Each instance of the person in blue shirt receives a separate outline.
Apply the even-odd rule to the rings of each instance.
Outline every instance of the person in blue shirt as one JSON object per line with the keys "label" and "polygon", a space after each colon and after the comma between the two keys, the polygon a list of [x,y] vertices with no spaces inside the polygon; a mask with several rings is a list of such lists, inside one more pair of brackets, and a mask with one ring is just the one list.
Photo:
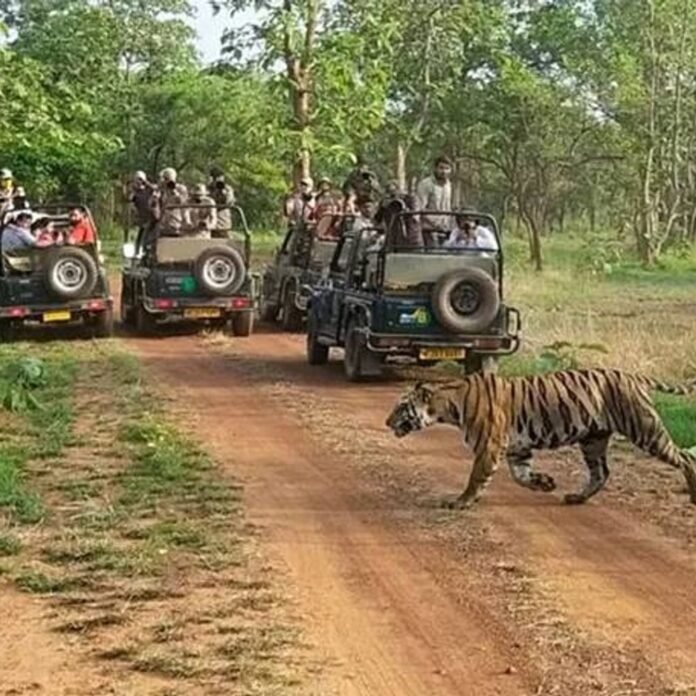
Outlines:
{"label": "person in blue shirt", "polygon": [[11,221],[5,227],[2,233],[1,249],[3,254],[7,253],[11,254],[23,249],[31,248],[36,246],[36,240],[31,233],[31,226],[33,217],[31,213],[27,211],[18,211]]}

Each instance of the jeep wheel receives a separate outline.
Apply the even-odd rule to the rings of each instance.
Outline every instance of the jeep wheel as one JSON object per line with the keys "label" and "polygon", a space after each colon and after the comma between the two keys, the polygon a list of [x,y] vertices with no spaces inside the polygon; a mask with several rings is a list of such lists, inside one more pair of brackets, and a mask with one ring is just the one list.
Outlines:
{"label": "jeep wheel", "polygon": [[113,309],[109,306],[105,311],[101,312],[91,320],[91,336],[94,338],[111,338],[114,334],[114,324]]}
{"label": "jeep wheel", "polygon": [[308,327],[306,343],[306,351],[308,364],[313,366],[324,365],[328,362],[330,347],[320,343],[318,339],[318,331],[316,325],[316,321],[311,314],[308,320]]}
{"label": "jeep wheel", "polygon": [[475,334],[485,330],[495,321],[500,309],[500,301],[497,284],[485,271],[475,268],[457,270],[444,275],[435,286],[432,297],[432,306],[437,319],[447,330],[457,334]]}
{"label": "jeep wheel", "polygon": [[239,291],[244,283],[246,276],[246,269],[244,260],[239,252],[234,248],[223,246],[217,246],[204,249],[196,259],[194,266],[194,275],[200,287],[205,293],[215,296],[230,296]]}
{"label": "jeep wheel", "polygon": [[65,300],[72,300],[85,298],[92,294],[99,278],[99,273],[96,261],[87,251],[78,247],[66,246],[51,250],[45,273],[45,281],[48,288],[52,293]]}
{"label": "jeep wheel", "polygon": [[367,349],[364,336],[360,331],[356,322],[351,321],[348,326],[345,339],[344,368],[345,374],[347,379],[352,382],[359,382],[364,378],[363,369],[363,364],[365,360]]}
{"label": "jeep wheel", "polygon": [[142,305],[138,305],[135,309],[135,329],[137,334],[141,336],[150,336],[154,334],[156,329],[156,323],[152,316],[146,311]]}
{"label": "jeep wheel", "polygon": [[464,365],[466,374],[469,375],[479,373],[484,375],[489,374],[497,374],[498,368],[498,359],[496,356],[475,354],[470,354],[466,359]]}
{"label": "jeep wheel", "polygon": [[282,326],[285,331],[292,332],[298,332],[302,329],[303,313],[295,306],[295,286],[291,284],[286,287],[283,298],[283,311]]}
{"label": "jeep wheel", "polygon": [[134,312],[133,308],[128,305],[125,298],[125,294],[122,293],[120,300],[120,317],[121,323],[127,326],[133,326],[133,318]]}
{"label": "jeep wheel", "polygon": [[267,322],[275,322],[278,317],[279,309],[278,305],[264,299],[262,302],[261,311],[260,313],[262,321]]}
{"label": "jeep wheel", "polygon": [[242,337],[250,337],[253,331],[254,319],[254,313],[251,311],[236,313],[230,321],[232,332],[235,336]]}

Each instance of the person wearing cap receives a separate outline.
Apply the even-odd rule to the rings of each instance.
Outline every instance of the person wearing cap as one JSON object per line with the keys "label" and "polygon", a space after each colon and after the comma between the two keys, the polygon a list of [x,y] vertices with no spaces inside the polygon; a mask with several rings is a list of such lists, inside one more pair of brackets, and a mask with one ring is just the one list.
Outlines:
{"label": "person wearing cap", "polygon": [[193,207],[190,208],[190,217],[191,223],[190,232],[190,236],[209,239],[213,231],[219,228],[218,213],[216,206],[216,201],[208,195],[208,190],[205,184],[199,184],[194,187],[191,198],[189,202]]}
{"label": "person wearing cap", "polygon": [[15,193],[15,188],[13,175],[11,170],[2,168],[4,169],[0,169],[0,224],[2,224],[7,213],[13,210],[13,200]]}
{"label": "person wearing cap", "polygon": [[135,211],[136,222],[139,232],[149,227],[152,223],[152,200],[156,189],[155,185],[149,182],[145,171],[139,171],[135,173],[131,188],[131,194],[129,200]]}
{"label": "person wearing cap", "polygon": [[31,228],[33,217],[31,212],[27,211],[18,211],[12,215],[11,219],[5,227],[2,234],[1,249],[3,254],[15,254],[19,251],[35,247],[37,241],[31,233]]}
{"label": "person wearing cap", "polygon": [[286,199],[284,207],[284,215],[290,225],[296,224],[298,222],[311,219],[314,211],[314,203],[313,182],[311,178],[306,177],[300,180],[299,186],[292,195]]}
{"label": "person wearing cap", "polygon": [[355,158],[356,166],[350,173],[343,186],[344,202],[346,212],[351,212],[355,213],[360,211],[366,203],[376,203],[381,193],[381,188],[378,177],[368,166],[363,157]]}
{"label": "person wearing cap", "polygon": [[185,229],[190,227],[190,216],[188,210],[185,206],[188,201],[188,192],[185,186],[177,182],[177,171],[172,168],[165,168],[160,174],[160,183],[152,201],[152,209],[154,218],[157,222],[160,233],[164,236],[181,236]]}
{"label": "person wearing cap", "polygon": [[210,170],[210,182],[208,188],[208,194],[214,201],[217,207],[217,221],[215,226],[212,230],[212,236],[218,238],[226,238],[232,229],[232,212],[231,207],[236,204],[235,194],[232,186],[227,183],[224,171],[218,167],[212,167]]}
{"label": "person wearing cap", "polygon": [[24,187],[19,186],[15,189],[12,201],[13,210],[17,211],[22,210],[30,210],[31,206],[27,198],[26,192]]}

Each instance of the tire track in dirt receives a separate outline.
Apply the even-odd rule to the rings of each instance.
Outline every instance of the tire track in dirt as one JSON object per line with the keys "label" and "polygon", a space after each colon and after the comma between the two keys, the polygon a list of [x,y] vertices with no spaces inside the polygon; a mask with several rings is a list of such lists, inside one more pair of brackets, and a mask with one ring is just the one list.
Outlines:
{"label": "tire track in dirt", "polygon": [[[479,696],[521,696],[535,693],[539,678],[502,624],[472,597],[465,601],[443,589],[436,575],[447,568],[437,544],[426,546],[418,544],[390,524],[379,501],[368,488],[298,427],[297,421],[253,385],[231,373],[223,357],[212,354],[192,338],[171,338],[160,341],[130,341],[160,382],[195,415],[195,431],[218,460],[229,463],[247,482],[246,499],[251,520],[260,524],[267,539],[288,568],[308,618],[309,634],[327,662],[337,663],[335,669],[327,670],[326,684],[312,685],[314,693],[409,696],[468,694]],[[250,340],[244,347],[253,352],[257,339]],[[258,337],[264,346],[275,338]],[[282,344],[276,344],[280,355],[288,349]]]}
{"label": "tire track in dirt", "polygon": [[[558,598],[564,613],[593,638],[608,644],[626,645],[642,654],[648,664],[655,665],[675,687],[696,694],[696,601],[694,593],[696,570],[694,559],[651,526],[604,504],[600,497],[585,507],[571,509],[559,504],[558,498],[530,493],[510,482],[505,471],[500,472],[477,514],[485,516],[512,543],[517,545]],[[235,349],[250,360],[277,365],[291,380],[342,406],[356,423],[367,429],[380,429],[396,395],[404,388],[404,384],[374,384],[352,387],[344,382],[339,365],[313,369],[303,363],[303,341],[294,336],[258,335],[252,343],[235,345]],[[463,451],[454,431],[434,430],[408,439],[409,458],[403,460],[403,468],[424,473],[434,486],[446,486],[448,494],[458,492],[468,471]],[[679,501],[687,506],[685,496]]]}

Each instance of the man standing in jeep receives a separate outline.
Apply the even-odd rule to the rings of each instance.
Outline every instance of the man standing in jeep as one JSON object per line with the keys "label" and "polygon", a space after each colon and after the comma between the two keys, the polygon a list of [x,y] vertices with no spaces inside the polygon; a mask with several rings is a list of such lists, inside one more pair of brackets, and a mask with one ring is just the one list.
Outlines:
{"label": "man standing in jeep", "polygon": [[[417,204],[419,210],[441,211],[446,213],[452,211],[452,190],[451,179],[453,168],[451,160],[445,156],[441,156],[435,161],[433,174],[419,182],[417,189]],[[437,246],[440,237],[449,232],[447,226],[450,222],[451,218],[445,215],[426,215],[421,218],[424,239],[427,246]]]}
{"label": "man standing in jeep", "polygon": [[[185,186],[177,182],[177,171],[172,168],[166,168],[160,174],[160,184],[156,193],[153,197],[152,203],[153,215],[158,224],[162,236],[181,236],[184,230],[190,227],[190,217],[188,209],[184,207],[188,200],[188,192]],[[167,209],[171,206],[175,208]]]}
{"label": "man standing in jeep", "polygon": [[345,198],[345,211],[349,213],[357,213],[367,204],[376,204],[379,199],[381,192],[381,187],[377,176],[369,167],[363,158],[361,157],[357,159],[356,168],[350,173],[343,187],[343,191]]}
{"label": "man standing in jeep", "polygon": [[12,172],[8,169],[2,169],[0,172],[0,226],[1,226],[6,215],[13,210],[13,200],[15,193],[14,179]]}
{"label": "man standing in jeep", "polygon": [[226,177],[224,171],[218,167],[211,167],[210,172],[210,181],[208,189],[209,196],[213,199],[217,207],[217,221],[215,226],[211,233],[214,238],[226,238],[232,228],[232,212],[230,208],[236,204],[234,189],[226,181]]}

